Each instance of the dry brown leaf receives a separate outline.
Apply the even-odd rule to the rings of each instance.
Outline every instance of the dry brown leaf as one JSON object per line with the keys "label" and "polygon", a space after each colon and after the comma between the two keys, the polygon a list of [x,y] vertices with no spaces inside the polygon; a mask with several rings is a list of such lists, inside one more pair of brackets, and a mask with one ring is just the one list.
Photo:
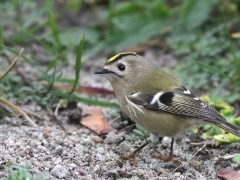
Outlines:
{"label": "dry brown leaf", "polygon": [[227,180],[240,180],[240,173],[239,173],[230,167],[226,167],[228,168],[222,168],[217,171],[217,176],[223,178]]}
{"label": "dry brown leaf", "polygon": [[93,107],[89,107],[85,110],[84,114],[86,114],[86,116],[81,118],[80,123],[83,125],[94,131],[98,134],[100,135],[107,134],[112,131],[114,132],[118,131],[115,129],[110,125],[108,123],[104,116],[102,111],[101,108],[91,106]]}

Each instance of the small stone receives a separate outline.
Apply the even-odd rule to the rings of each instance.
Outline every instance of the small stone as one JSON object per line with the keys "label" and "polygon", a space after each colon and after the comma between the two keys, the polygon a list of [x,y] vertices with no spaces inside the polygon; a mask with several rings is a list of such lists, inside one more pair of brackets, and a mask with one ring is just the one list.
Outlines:
{"label": "small stone", "polygon": [[46,138],[50,137],[51,135],[51,128],[49,127],[45,127],[42,132],[43,132],[43,136]]}
{"label": "small stone", "polygon": [[91,136],[91,140],[92,140],[97,143],[100,143],[104,140],[98,136]]}
{"label": "small stone", "polygon": [[20,154],[20,156],[24,157],[28,155],[29,154],[29,150],[28,149],[25,149],[21,150],[19,154]]}
{"label": "small stone", "polygon": [[101,154],[106,154],[106,152],[104,148],[100,147],[97,148],[97,152],[99,152]]}
{"label": "small stone", "polygon": [[84,180],[93,180],[93,178],[88,176],[81,176],[81,178],[79,179]]}
{"label": "small stone", "polygon": [[100,166],[98,165],[97,164],[94,168],[94,170],[95,172],[100,170]]}
{"label": "small stone", "polygon": [[158,171],[159,172],[164,176],[167,177],[169,176],[169,174],[165,169],[161,168],[159,168]]}
{"label": "small stone", "polygon": [[40,106],[36,106],[35,109],[35,111],[41,111],[42,109],[42,107]]}
{"label": "small stone", "polygon": [[37,147],[38,150],[43,150],[41,151],[47,152],[48,150],[45,146],[39,145]]}
{"label": "small stone", "polygon": [[85,156],[84,161],[90,163],[92,160],[91,154],[90,156],[89,154]]}
{"label": "small stone", "polygon": [[44,166],[41,162],[37,161],[36,161],[32,163],[35,164],[33,165],[39,168],[45,167]]}
{"label": "small stone", "polygon": [[200,161],[192,160],[189,162],[191,166],[192,166],[196,169],[200,169],[201,167],[201,162]]}
{"label": "small stone", "polygon": [[180,177],[181,173],[179,172],[175,172],[177,173],[174,173],[175,178],[176,177]]}
{"label": "small stone", "polygon": [[86,175],[86,173],[83,169],[79,168],[78,170],[81,176],[82,174],[82,176],[85,175]]}
{"label": "small stone", "polygon": [[71,163],[67,166],[70,167],[72,169],[76,168],[78,166],[74,163]]}
{"label": "small stone", "polygon": [[103,141],[108,144],[117,143],[121,141],[122,141],[122,135],[121,134],[117,134],[113,132],[112,132],[108,133],[108,134],[105,140]]}
{"label": "small stone", "polygon": [[61,155],[63,152],[63,147],[61,146],[57,146],[55,150],[55,154],[57,155]]}
{"label": "small stone", "polygon": [[56,158],[54,162],[54,164],[60,164],[62,161],[62,159],[60,158]]}
{"label": "small stone", "polygon": [[120,151],[123,152],[127,152],[131,151],[131,144],[129,142],[125,141],[123,141],[120,145]]}
{"label": "small stone", "polygon": [[86,136],[88,137],[82,139],[82,141],[81,141],[83,145],[92,145],[94,143],[91,139],[90,136]]}
{"label": "small stone", "polygon": [[65,178],[68,174],[68,170],[64,168],[64,167],[60,165],[56,165],[51,171],[50,174],[55,177],[60,178]]}

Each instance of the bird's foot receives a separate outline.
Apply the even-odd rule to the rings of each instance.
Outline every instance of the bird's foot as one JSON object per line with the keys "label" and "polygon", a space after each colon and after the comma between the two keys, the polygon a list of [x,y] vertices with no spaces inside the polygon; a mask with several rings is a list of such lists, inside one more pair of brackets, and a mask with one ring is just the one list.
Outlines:
{"label": "bird's foot", "polygon": [[176,165],[179,166],[183,164],[179,161],[180,160],[174,159],[173,154],[170,153],[168,156],[164,155],[160,152],[158,152],[157,157],[162,160],[166,162],[171,162]]}
{"label": "bird's foot", "polygon": [[133,165],[137,163],[135,156],[136,158],[135,154],[136,155],[135,153],[132,153],[129,155],[122,154],[120,155],[122,159],[127,160],[129,161],[131,165]]}

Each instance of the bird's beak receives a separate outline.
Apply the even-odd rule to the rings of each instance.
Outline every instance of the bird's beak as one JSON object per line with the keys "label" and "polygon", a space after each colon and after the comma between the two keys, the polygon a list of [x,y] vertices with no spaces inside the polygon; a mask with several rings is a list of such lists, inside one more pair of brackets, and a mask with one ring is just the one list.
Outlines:
{"label": "bird's beak", "polygon": [[108,74],[112,72],[107,69],[102,69],[100,70],[99,70],[93,74]]}

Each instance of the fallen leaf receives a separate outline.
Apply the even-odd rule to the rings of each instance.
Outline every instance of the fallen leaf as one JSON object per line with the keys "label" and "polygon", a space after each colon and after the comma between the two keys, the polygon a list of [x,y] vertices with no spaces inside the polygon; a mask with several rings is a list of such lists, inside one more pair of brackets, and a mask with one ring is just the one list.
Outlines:
{"label": "fallen leaf", "polygon": [[230,167],[226,167],[228,168],[222,168],[217,171],[217,176],[223,178],[227,180],[240,180],[240,173],[239,173]]}
{"label": "fallen leaf", "polygon": [[94,131],[98,134],[101,135],[107,134],[112,131],[114,132],[118,131],[115,129],[110,125],[108,123],[104,116],[102,111],[101,108],[92,106],[90,107],[89,107],[85,110],[84,114],[88,115],[86,116],[81,118],[80,123],[85,126]]}

